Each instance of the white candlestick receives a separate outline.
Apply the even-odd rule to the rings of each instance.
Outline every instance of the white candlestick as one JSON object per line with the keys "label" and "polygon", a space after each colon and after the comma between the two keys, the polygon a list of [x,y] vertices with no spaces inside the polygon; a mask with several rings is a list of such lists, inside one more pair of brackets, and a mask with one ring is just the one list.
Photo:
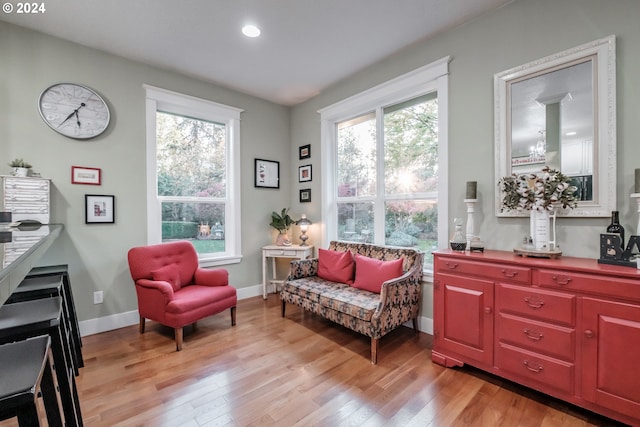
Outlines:
{"label": "white candlestick", "polygon": [[640,193],[634,193],[630,195],[631,198],[635,198],[637,203],[637,211],[639,215],[637,228],[636,229],[636,235],[640,235]]}
{"label": "white candlestick", "polygon": [[471,246],[471,242],[474,238],[474,229],[475,227],[474,222],[475,204],[477,203],[477,199],[463,199],[467,206],[467,221],[466,228],[467,250],[469,251]]}

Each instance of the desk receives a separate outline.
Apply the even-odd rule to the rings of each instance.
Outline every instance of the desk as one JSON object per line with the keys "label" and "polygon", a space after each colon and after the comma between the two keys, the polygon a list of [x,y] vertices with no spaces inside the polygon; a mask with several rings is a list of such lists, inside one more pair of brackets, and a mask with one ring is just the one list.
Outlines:
{"label": "desk", "polygon": [[39,259],[53,243],[62,231],[63,226],[59,224],[51,224],[49,225],[43,225],[36,229],[31,230],[12,228],[8,230],[2,230],[3,241],[0,245],[0,258],[2,258],[0,265],[0,306],[4,303],[29,272],[35,265]]}
{"label": "desk", "polygon": [[[276,280],[276,258],[305,259],[312,257],[314,253],[314,246],[301,246],[297,245],[285,246],[269,245],[262,248],[262,268],[263,290],[263,298],[267,300],[267,282],[274,284],[274,291],[277,290],[276,284],[282,282],[282,280]],[[271,259],[272,279],[268,281],[267,278],[267,264],[269,259]]]}

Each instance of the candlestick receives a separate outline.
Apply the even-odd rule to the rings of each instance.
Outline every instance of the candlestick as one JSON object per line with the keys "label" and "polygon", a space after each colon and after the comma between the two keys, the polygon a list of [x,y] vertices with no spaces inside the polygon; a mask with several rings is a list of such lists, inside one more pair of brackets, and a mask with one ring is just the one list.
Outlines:
{"label": "candlestick", "polygon": [[470,250],[471,246],[471,241],[475,239],[474,232],[474,219],[475,205],[478,199],[474,198],[467,198],[463,200],[467,206],[467,219],[466,232],[467,246],[467,250]]}
{"label": "candlestick", "polygon": [[[640,192],[636,191],[636,193],[629,195],[636,200],[637,204],[637,211],[639,216],[638,220],[638,224],[636,230],[636,235],[640,235]],[[634,233],[629,233],[632,234]]]}
{"label": "candlestick", "polygon": [[465,199],[477,199],[477,182],[475,181],[468,181],[466,184],[466,195]]}
{"label": "candlestick", "polygon": [[635,169],[635,193],[640,193],[640,169],[636,168],[638,169]]}

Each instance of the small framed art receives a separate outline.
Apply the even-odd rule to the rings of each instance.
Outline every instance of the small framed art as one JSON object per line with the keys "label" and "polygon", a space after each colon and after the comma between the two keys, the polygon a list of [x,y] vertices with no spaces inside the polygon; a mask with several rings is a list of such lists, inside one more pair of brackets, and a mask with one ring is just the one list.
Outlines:
{"label": "small framed art", "polygon": [[299,149],[299,158],[300,160],[310,158],[311,156],[311,147],[309,143],[308,145],[300,146]]}
{"label": "small framed art", "polygon": [[312,181],[312,166],[310,165],[299,166],[299,182],[305,182]]}
{"label": "small framed art", "polygon": [[255,159],[255,171],[254,169],[255,180],[254,187],[272,188],[279,188],[279,162],[260,159]]}
{"label": "small framed art", "polygon": [[84,167],[78,166],[71,166],[71,178],[72,184],[100,185],[101,185],[101,169],[97,168]]}
{"label": "small framed art", "polygon": [[115,197],[112,195],[93,195],[85,194],[85,224],[106,223],[115,223]]}
{"label": "small framed art", "polygon": [[299,193],[299,201],[300,203],[311,202],[311,189],[301,189]]}

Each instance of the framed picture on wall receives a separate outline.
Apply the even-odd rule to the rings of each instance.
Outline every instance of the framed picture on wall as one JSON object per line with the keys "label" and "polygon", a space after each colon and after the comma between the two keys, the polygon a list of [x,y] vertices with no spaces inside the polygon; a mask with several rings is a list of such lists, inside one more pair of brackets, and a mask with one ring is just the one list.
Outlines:
{"label": "framed picture on wall", "polygon": [[261,159],[255,159],[255,171],[254,169],[255,180],[254,187],[270,188],[279,188],[279,162]]}
{"label": "framed picture on wall", "polygon": [[311,148],[309,143],[308,145],[300,146],[299,149],[299,158],[300,160],[310,158],[311,156]]}
{"label": "framed picture on wall", "polygon": [[312,166],[310,165],[306,165],[304,166],[300,166],[299,169],[299,182],[305,182],[312,181]]}
{"label": "framed picture on wall", "polygon": [[311,202],[311,189],[301,189],[299,195],[299,201],[300,203]]}
{"label": "framed picture on wall", "polygon": [[101,185],[101,169],[97,168],[84,167],[76,166],[72,166],[71,176],[72,180],[72,184],[100,185]]}
{"label": "framed picture on wall", "polygon": [[115,197],[112,195],[93,195],[85,194],[85,224],[106,223],[115,223]]}

